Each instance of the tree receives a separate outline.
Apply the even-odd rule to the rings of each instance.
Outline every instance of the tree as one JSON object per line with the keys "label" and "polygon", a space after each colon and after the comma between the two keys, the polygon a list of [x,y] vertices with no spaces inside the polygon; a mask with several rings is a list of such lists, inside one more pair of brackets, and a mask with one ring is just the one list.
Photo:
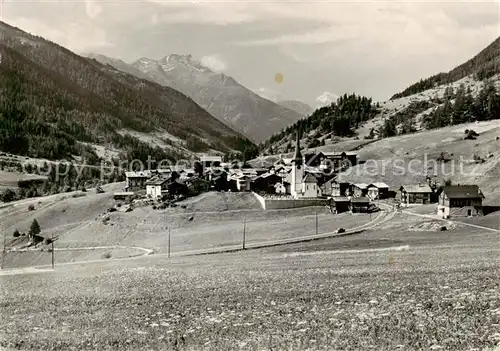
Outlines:
{"label": "tree", "polygon": [[379,135],[383,138],[391,137],[397,135],[397,130],[394,122],[391,118],[387,118],[384,123],[384,124],[381,129]]}
{"label": "tree", "polygon": [[29,234],[31,236],[38,235],[41,231],[40,225],[36,219],[34,219],[30,227]]}
{"label": "tree", "polygon": [[13,237],[17,237],[16,238],[20,236],[20,234],[19,230],[16,229],[13,234]]}
{"label": "tree", "polygon": [[5,190],[4,190],[0,197],[0,201],[1,200],[6,203],[15,200],[16,194],[14,191],[8,188]]}

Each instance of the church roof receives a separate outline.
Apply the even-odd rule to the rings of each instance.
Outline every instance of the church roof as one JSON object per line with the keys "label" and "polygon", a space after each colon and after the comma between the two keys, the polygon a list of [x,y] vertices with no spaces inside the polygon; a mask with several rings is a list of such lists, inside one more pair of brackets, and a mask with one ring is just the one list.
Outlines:
{"label": "church roof", "polygon": [[307,174],[303,180],[304,183],[317,183],[317,178],[311,174]]}

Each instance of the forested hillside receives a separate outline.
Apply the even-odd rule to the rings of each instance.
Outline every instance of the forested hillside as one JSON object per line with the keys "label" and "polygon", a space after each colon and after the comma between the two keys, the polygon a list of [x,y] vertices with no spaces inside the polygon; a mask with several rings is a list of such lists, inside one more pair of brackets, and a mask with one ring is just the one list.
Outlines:
{"label": "forested hillside", "polygon": [[[309,117],[302,119],[273,136],[260,147],[263,149],[267,148],[280,141],[291,136],[298,130],[306,134],[312,131],[316,130],[318,135],[330,134],[334,136],[345,137],[353,136],[355,130],[360,124],[373,118],[377,113],[377,107],[372,104],[371,98],[355,95],[357,94],[344,94],[335,102],[330,105],[316,109]],[[314,147],[314,145],[309,145],[309,147]],[[316,141],[317,145],[321,142]]]}
{"label": "forested hillside", "polygon": [[467,76],[474,75],[477,80],[484,80],[500,73],[500,36],[492,43],[478,54],[463,64],[453,69],[447,73],[440,73],[432,76],[426,79],[423,79],[407,88],[403,91],[392,96],[391,100],[419,93],[437,86],[451,83],[461,79]]}
{"label": "forested hillside", "polygon": [[[225,152],[233,150],[242,150],[254,146],[251,142],[216,119],[183,94],[175,90],[124,73],[93,60],[81,57],[57,45],[33,36],[0,22],[0,150],[16,154],[53,159],[58,159],[74,155],[83,155],[93,152],[87,147],[82,147],[77,141],[112,145],[121,150],[126,157],[144,159],[149,155],[158,159],[166,158],[175,159],[182,157],[185,150],[202,151],[213,149]],[[147,133],[160,130],[182,140],[181,145],[169,140],[164,140],[173,147],[166,149],[151,146],[133,137],[122,135],[121,130],[130,130]]]}
{"label": "forested hillside", "polygon": [[476,95],[472,95],[471,89],[462,84],[456,90],[452,86],[447,87],[442,98],[437,98],[427,101],[412,102],[409,107],[397,113],[386,119],[378,132],[379,138],[389,137],[401,134],[405,134],[417,131],[416,124],[415,115],[423,111],[430,110],[422,116],[421,127],[425,129],[434,129],[464,123],[478,121],[484,121],[496,119],[500,119],[500,90],[495,86],[491,80],[485,80],[481,89]]}

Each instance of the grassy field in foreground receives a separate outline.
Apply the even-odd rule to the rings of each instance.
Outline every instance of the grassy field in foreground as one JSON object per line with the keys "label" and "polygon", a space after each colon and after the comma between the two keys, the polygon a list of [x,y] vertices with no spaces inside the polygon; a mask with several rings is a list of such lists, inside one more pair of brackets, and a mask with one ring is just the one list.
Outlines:
{"label": "grassy field in foreground", "polygon": [[[235,349],[250,350],[313,349],[336,350],[375,349],[446,349],[459,350],[492,347],[500,342],[500,290],[499,247],[493,236],[486,235],[472,247],[450,243],[432,248],[429,244],[410,246],[409,251],[340,253],[322,252],[312,255],[290,256],[277,249],[255,250],[239,253],[168,259],[164,256],[146,256],[134,260],[61,266],[54,272],[6,276],[0,276],[1,292],[0,347],[45,350],[77,349],[82,350],[224,350]],[[371,248],[375,243],[370,242],[360,246],[358,237],[353,236],[353,248]],[[391,232],[373,233],[373,239],[392,238]],[[343,249],[350,249],[348,237],[342,244]]]}

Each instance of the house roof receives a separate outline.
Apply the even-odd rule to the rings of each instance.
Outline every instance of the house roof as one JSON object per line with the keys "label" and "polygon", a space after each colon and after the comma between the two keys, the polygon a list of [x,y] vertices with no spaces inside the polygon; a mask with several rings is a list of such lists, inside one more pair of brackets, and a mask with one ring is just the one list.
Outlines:
{"label": "house roof", "polygon": [[311,174],[307,174],[303,180],[303,183],[317,183],[317,178]]}
{"label": "house roof", "polygon": [[471,199],[484,198],[484,196],[477,185],[452,185],[448,186],[445,186],[443,189],[444,194],[449,198],[464,198]]}
{"label": "house roof", "polygon": [[354,197],[351,199],[351,203],[368,203],[371,201],[366,197]]}
{"label": "house roof", "polygon": [[346,197],[334,197],[331,199],[335,202],[349,202],[350,200]]}
{"label": "house roof", "polygon": [[166,178],[160,177],[156,177],[152,178],[147,181],[146,180],[146,185],[151,185],[156,186],[160,185],[160,186],[164,184],[172,178],[170,177]]}
{"label": "house roof", "polygon": [[402,189],[408,193],[432,193],[432,190],[428,184],[422,183],[424,184],[410,184],[402,185],[401,188]]}
{"label": "house roof", "polygon": [[203,162],[222,162],[222,156],[215,156],[207,155],[204,155],[200,156],[200,161]]}
{"label": "house roof", "polygon": [[151,172],[149,171],[141,171],[137,172],[125,172],[125,176],[128,178],[147,178],[151,177]]}
{"label": "house roof", "polygon": [[368,186],[370,187],[374,187],[379,189],[384,188],[388,188],[390,187],[386,184],[382,182],[375,182],[377,183],[372,183]]}
{"label": "house roof", "polygon": [[364,183],[356,183],[358,184],[353,184],[353,186],[358,188],[361,189],[366,189],[368,188],[368,184]]}
{"label": "house roof", "polygon": [[323,152],[323,155],[326,157],[340,157],[345,155],[346,156],[357,156],[357,152],[353,151],[333,151],[329,152]]}

